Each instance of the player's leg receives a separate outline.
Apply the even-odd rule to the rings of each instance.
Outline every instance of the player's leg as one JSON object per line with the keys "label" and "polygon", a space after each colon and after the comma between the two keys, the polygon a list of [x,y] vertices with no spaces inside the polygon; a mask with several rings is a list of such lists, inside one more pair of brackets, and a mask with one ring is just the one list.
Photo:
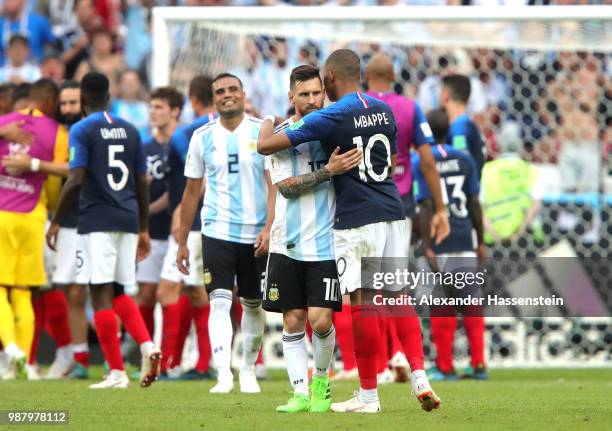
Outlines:
{"label": "player's leg", "polygon": [[[193,308],[187,294],[181,293],[178,303],[179,305],[179,321],[177,337],[174,352],[168,364],[168,373],[169,377],[179,377],[182,372],[181,365],[182,361],[182,357],[186,339],[190,331],[193,318]],[[212,356],[209,338],[207,329],[206,337],[208,346],[209,363]],[[208,307],[209,312],[206,322],[206,326],[208,329],[208,321],[210,314],[210,304]]]}
{"label": "player's leg", "polygon": [[9,287],[0,286],[0,340],[4,347],[4,352],[7,358],[8,366],[8,371],[0,378],[4,379],[25,378],[26,374],[25,365],[26,367],[27,358],[24,352],[20,350],[16,343],[15,318],[9,299]]}
{"label": "player's leg", "polygon": [[52,289],[42,291],[42,303],[44,311],[44,316],[45,326],[56,344],[56,356],[45,378],[60,378],[66,376],[70,372],[74,365],[71,347],[71,337],[70,328],[68,324],[68,304],[63,289],[53,286]]}
{"label": "player's leg", "polygon": [[209,335],[213,358],[218,374],[217,378],[218,382],[209,392],[213,393],[230,393],[233,389],[233,376],[231,370],[231,347],[233,335],[233,329],[230,314],[232,303],[232,293],[238,258],[238,253],[232,243],[208,237],[202,236],[204,273],[210,273],[210,278],[205,279],[210,305],[209,328]]}
{"label": "player's leg", "polygon": [[68,322],[72,339],[71,350],[76,366],[70,374],[70,378],[84,379],[88,378],[89,359],[90,357],[87,339],[88,326],[86,312],[87,289],[85,285],[79,284],[68,284],[66,288],[68,307]]}
{"label": "player's leg", "polygon": [[116,236],[117,252],[117,259],[115,268],[113,309],[130,335],[140,347],[142,359],[140,382],[140,387],[148,387],[159,378],[160,367],[162,356],[161,352],[153,343],[137,305],[131,297],[125,294],[123,286],[136,284],[136,272],[135,259],[138,239],[136,234],[122,233],[112,233]]}
{"label": "player's leg", "polygon": [[151,254],[142,261],[137,264],[137,271],[136,276],[139,290],[136,299],[142,316],[148,331],[152,337],[155,331],[154,312],[156,301],[156,292],[159,284],[164,262],[168,247],[168,240],[154,240],[151,241]]}
{"label": "player's leg", "polygon": [[350,297],[347,295],[342,295],[342,309],[339,313],[334,313],[334,324],[336,331],[337,342],[342,355],[343,369],[335,374],[331,379],[332,381],[353,380],[358,379],[358,372],[355,358],[353,340],[352,319],[351,314]]}
{"label": "player's leg", "polygon": [[367,303],[368,297],[373,296],[363,290],[361,284],[361,258],[370,255],[377,255],[375,252],[382,237],[377,235],[377,230],[381,230],[377,223],[353,229],[339,230],[334,230],[334,244],[337,268],[342,294],[350,294],[354,349],[357,366],[359,372],[360,390],[354,397],[345,402],[331,404],[332,411],[341,412],[354,412],[375,413],[380,411],[380,404],[378,400],[376,374],[377,368],[379,333],[376,309]]}
{"label": "player's leg", "polygon": [[36,288],[33,288],[31,293],[32,307],[34,314],[35,323],[34,330],[33,339],[28,360],[28,375],[32,372],[36,372],[36,365],[38,348],[40,336],[41,336],[44,324],[44,312],[42,296],[40,289]]}
{"label": "player's leg", "polygon": [[116,315],[113,309],[113,283],[117,258],[117,236],[110,233],[95,232],[79,236],[77,256],[82,258],[77,275],[77,283],[82,284],[89,283],[89,288],[92,307],[94,311],[93,321],[97,337],[110,371],[102,382],[89,386],[93,389],[120,388],[127,388],[129,380],[126,374],[120,348],[120,343],[117,335],[119,328]]}
{"label": "player's leg", "polygon": [[389,339],[388,335],[389,329],[389,317],[381,313],[378,318],[379,331],[380,337],[378,355],[377,381],[379,385],[393,383],[393,375],[389,367],[389,361],[390,357],[389,348]]}
{"label": "player's leg", "polygon": [[308,315],[308,320],[312,329],[312,340],[314,365],[312,378],[311,401],[311,412],[324,412],[329,411],[331,404],[331,395],[329,374],[335,346],[336,333],[332,317],[334,311],[340,311],[342,307],[340,289],[337,276],[337,269],[334,261],[322,261],[318,262],[301,262],[304,272],[304,281],[307,295]]}
{"label": "player's leg", "polygon": [[[412,389],[423,409],[429,411],[439,408],[441,401],[431,387],[424,369],[424,357],[420,322],[415,310],[408,304],[398,309],[397,306],[394,310],[396,314],[395,320],[397,333],[411,368],[412,379]],[[410,227],[410,220],[399,220],[392,222],[386,223],[385,235],[386,241],[382,256],[388,258],[400,256],[406,256],[406,260],[400,264],[406,268],[397,268],[402,270],[407,269],[408,259],[407,261]],[[398,263],[394,258],[393,264]]]}
{"label": "player's leg", "polygon": [[309,411],[310,405],[308,382],[308,357],[305,332],[307,299],[299,262],[277,253],[270,253],[268,258],[263,297],[263,308],[269,312],[283,312],[283,329],[282,338],[283,356],[288,375],[293,391],[293,395],[288,402],[275,408],[277,412],[292,413]]}
{"label": "player's leg", "polygon": [[255,258],[252,245],[246,244],[234,244],[238,252],[237,273],[238,294],[242,307],[241,327],[243,354],[239,377],[241,392],[250,393],[259,393],[260,389],[255,374],[255,363],[261,348],[265,323],[265,313],[262,307],[262,284],[265,277],[265,271],[267,256]]}
{"label": "player's leg", "polygon": [[207,293],[204,287],[204,273],[202,251],[202,238],[199,232],[193,232],[189,233],[188,244],[190,252],[190,275],[183,278],[186,285],[185,292],[191,306],[190,315],[194,323],[197,337],[199,354],[195,369],[185,373],[182,378],[191,380],[198,379],[208,379],[211,377],[209,373],[209,365],[211,356],[211,352],[208,323],[210,316],[210,307]]}

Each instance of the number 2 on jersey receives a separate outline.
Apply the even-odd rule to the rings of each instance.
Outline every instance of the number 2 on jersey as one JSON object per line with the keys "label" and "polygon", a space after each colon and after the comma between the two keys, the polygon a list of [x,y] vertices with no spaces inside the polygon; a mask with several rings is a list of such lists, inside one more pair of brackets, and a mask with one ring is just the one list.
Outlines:
{"label": "number 2 on jersey", "polygon": [[108,145],[108,160],[109,168],[118,168],[121,172],[121,179],[117,182],[114,177],[112,172],[107,173],[107,180],[111,188],[116,191],[119,191],[123,189],[127,183],[129,175],[129,170],[125,163],[121,160],[116,158],[117,153],[122,153],[125,149],[125,145],[113,145]]}
{"label": "number 2 on jersey", "polygon": [[[391,166],[391,152],[389,139],[383,134],[379,133],[370,137],[364,149],[363,138],[359,136],[353,138],[353,143],[363,154],[363,158],[359,166],[359,175],[361,180],[368,183],[368,176],[376,182],[383,182],[388,176],[389,167]],[[375,172],[372,164],[371,155],[372,149],[379,140],[384,146],[386,154],[386,160],[387,162],[384,168],[380,174]]]}

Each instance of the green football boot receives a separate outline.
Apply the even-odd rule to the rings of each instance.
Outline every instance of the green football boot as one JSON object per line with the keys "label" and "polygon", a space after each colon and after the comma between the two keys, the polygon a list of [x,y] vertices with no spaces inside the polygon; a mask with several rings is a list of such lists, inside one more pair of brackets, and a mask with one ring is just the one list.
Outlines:
{"label": "green football boot", "polygon": [[310,401],[307,395],[295,393],[292,397],[286,404],[278,406],[276,409],[277,412],[288,413],[293,413],[306,412],[310,411]]}
{"label": "green football boot", "polygon": [[331,404],[331,398],[330,379],[328,375],[320,376],[313,375],[312,378],[311,399],[310,404],[310,411],[320,413],[329,411]]}

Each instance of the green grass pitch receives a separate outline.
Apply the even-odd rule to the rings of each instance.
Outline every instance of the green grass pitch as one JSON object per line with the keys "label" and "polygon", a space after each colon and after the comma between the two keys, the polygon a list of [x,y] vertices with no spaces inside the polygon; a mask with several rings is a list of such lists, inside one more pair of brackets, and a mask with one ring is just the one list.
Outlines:
{"label": "green grass pitch", "polygon": [[[612,430],[612,369],[595,369],[573,370],[559,369],[531,370],[492,370],[490,382],[463,381],[435,383],[434,388],[444,402],[440,410],[428,413],[421,410],[408,384],[385,385],[379,389],[383,412],[375,415],[341,414],[336,413],[283,415],[275,413],[275,407],[289,398],[289,385],[284,372],[274,372],[269,380],[261,382],[263,392],[258,395],[242,395],[238,393],[213,396],[207,393],[213,382],[158,382],[148,389],[141,389],[135,381],[128,390],[90,390],[87,386],[93,381],[22,381],[0,382],[0,410],[69,410],[69,426],[54,426],[49,429],[102,430],[207,430],[220,431],[232,429],[254,431],[324,430],[328,431],[381,430],[426,430],[431,431],[454,430],[539,430],[590,430]],[[332,398],[344,402],[357,387],[357,382],[332,383]],[[0,426],[0,429],[40,429],[39,426]],[[96,368],[93,373],[98,377],[102,369]]]}

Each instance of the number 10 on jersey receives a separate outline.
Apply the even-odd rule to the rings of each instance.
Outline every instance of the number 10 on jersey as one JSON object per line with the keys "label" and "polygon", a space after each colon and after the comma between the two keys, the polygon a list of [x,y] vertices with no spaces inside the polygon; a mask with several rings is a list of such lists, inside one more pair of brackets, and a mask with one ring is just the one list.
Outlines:
{"label": "number 10 on jersey", "polygon": [[[368,176],[376,182],[383,182],[388,176],[389,168],[391,165],[391,152],[389,139],[383,134],[379,133],[370,137],[364,149],[363,139],[361,135],[353,138],[353,144],[363,153],[363,158],[359,166],[359,175],[361,180],[368,183]],[[376,142],[382,142],[386,155],[386,164],[381,173],[376,173],[372,164],[372,150]]]}

